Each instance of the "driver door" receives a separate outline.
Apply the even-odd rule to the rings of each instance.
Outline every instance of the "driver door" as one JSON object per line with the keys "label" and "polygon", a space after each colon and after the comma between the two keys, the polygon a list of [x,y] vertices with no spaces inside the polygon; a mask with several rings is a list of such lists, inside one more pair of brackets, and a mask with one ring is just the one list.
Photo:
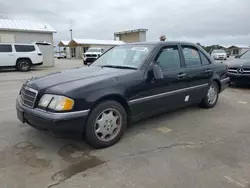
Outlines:
{"label": "driver door", "polygon": [[180,48],[176,45],[168,45],[162,47],[157,54],[154,61],[162,68],[163,74],[163,79],[159,80],[151,79],[144,82],[143,87],[140,87],[141,90],[140,93],[135,100],[132,100],[133,106],[132,104],[132,109],[134,114],[145,114],[143,115],[155,114],[162,111],[166,111],[171,109],[178,108],[185,105],[188,100],[185,89],[187,86],[186,68],[183,66],[183,62],[180,55]]}

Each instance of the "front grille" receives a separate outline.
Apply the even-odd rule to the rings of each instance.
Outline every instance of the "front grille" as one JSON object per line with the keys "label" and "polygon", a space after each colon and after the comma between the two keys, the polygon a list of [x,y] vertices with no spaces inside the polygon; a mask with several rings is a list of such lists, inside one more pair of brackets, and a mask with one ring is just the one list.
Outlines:
{"label": "front grille", "polygon": [[230,68],[229,67],[228,72],[238,74],[250,74],[250,68]]}
{"label": "front grille", "polygon": [[94,54],[87,54],[86,57],[96,57],[96,55]]}
{"label": "front grille", "polygon": [[25,106],[29,107],[34,108],[35,103],[37,95],[38,92],[35,90],[30,88],[24,87],[22,87],[20,95],[21,97],[21,101]]}

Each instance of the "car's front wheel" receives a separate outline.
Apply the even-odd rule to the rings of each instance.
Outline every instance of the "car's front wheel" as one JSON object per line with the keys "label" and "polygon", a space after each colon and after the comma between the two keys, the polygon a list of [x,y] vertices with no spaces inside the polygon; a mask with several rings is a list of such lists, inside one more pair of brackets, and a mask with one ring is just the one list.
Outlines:
{"label": "car's front wheel", "polygon": [[219,94],[219,89],[218,84],[214,81],[213,80],[209,87],[206,95],[203,100],[201,104],[201,107],[206,108],[213,108],[216,104],[218,100]]}
{"label": "car's front wheel", "polygon": [[84,135],[85,133],[85,138],[86,142],[95,148],[103,148],[108,147],[118,142],[121,138],[127,126],[127,114],[125,110],[121,104],[115,101],[104,101],[96,106],[91,112],[86,125]]}

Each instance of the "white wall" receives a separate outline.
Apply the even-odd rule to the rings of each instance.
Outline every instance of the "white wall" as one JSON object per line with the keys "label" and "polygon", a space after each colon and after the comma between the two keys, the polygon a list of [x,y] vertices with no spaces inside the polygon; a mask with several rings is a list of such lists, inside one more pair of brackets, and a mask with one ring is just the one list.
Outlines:
{"label": "white wall", "polygon": [[242,48],[239,50],[239,54],[242,54],[249,50],[249,48]]}
{"label": "white wall", "polygon": [[143,32],[139,32],[139,42],[146,42],[146,32],[144,30]]}
{"label": "white wall", "polygon": [[[43,66],[54,66],[55,61],[54,58],[54,52],[53,35],[50,33],[42,33],[28,32],[24,32],[6,31],[0,31],[0,37],[2,38],[8,39],[5,37],[7,33],[8,38],[12,40],[8,41],[4,41],[12,43],[14,38],[14,42],[17,43],[31,43],[37,41],[45,41],[50,43],[53,45],[47,46],[42,46],[40,49],[43,54]],[[13,37],[10,37],[11,36]]]}

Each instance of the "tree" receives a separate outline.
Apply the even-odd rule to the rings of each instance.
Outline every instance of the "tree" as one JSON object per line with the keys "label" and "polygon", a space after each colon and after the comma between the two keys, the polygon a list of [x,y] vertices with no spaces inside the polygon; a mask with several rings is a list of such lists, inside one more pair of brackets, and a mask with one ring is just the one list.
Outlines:
{"label": "tree", "polygon": [[166,40],[166,36],[162,35],[161,37],[160,35],[160,41],[165,41]]}

